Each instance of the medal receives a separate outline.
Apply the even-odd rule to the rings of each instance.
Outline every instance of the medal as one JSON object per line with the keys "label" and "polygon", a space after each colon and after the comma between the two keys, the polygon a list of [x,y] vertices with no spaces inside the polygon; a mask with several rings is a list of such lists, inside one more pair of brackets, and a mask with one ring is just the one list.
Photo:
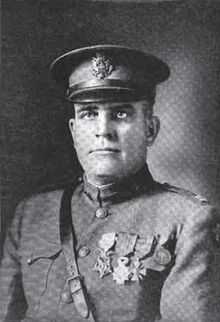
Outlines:
{"label": "medal", "polygon": [[146,256],[151,253],[153,246],[154,242],[154,238],[152,235],[151,237],[143,238],[138,238],[135,248],[135,253],[137,257],[142,258]]}
{"label": "medal", "polygon": [[99,277],[102,278],[107,275],[111,273],[112,271],[111,259],[110,256],[113,253],[109,250],[114,246],[115,242],[116,235],[113,231],[113,233],[109,233],[103,234],[102,238],[100,239],[99,244],[100,248],[98,250],[98,257],[94,266],[93,270],[98,272],[99,273]]}
{"label": "medal", "polygon": [[170,254],[169,250],[166,249],[162,246],[160,246],[155,252],[154,257],[154,261],[159,265],[165,266],[169,264],[171,262],[172,258],[171,254]]}
{"label": "medal", "polygon": [[139,258],[135,258],[137,259],[133,262],[133,269],[131,271],[131,281],[138,281],[142,280],[147,273],[147,270],[142,261],[141,262]]}
{"label": "medal", "polygon": [[134,248],[137,240],[137,235],[123,232],[119,232],[117,236],[117,240],[115,248],[115,252],[121,257],[121,256],[125,256],[130,254],[134,252]]}
{"label": "medal", "polygon": [[99,277],[102,278],[107,275],[111,273],[112,272],[111,261],[110,254],[107,253],[100,249],[99,250],[99,254],[95,264],[93,270],[98,272],[99,273]]}
{"label": "medal", "polygon": [[162,239],[160,235],[154,236],[152,235],[141,238],[138,235],[124,232],[114,233],[116,232],[104,233],[98,243],[98,255],[93,270],[99,273],[99,277],[102,278],[107,275],[111,274],[114,281],[118,284],[122,285],[128,282],[141,282],[147,274],[147,270],[163,271],[167,265],[171,263],[172,259],[172,253],[163,245],[159,242],[165,240],[167,236]]}
{"label": "medal", "polygon": [[117,263],[118,261],[118,265],[115,269],[114,267],[113,276],[113,280],[118,284],[124,284],[126,283],[124,282],[129,280],[130,270],[128,264],[129,266],[129,259],[126,257],[119,257]]}
{"label": "medal", "polygon": [[115,243],[116,233],[112,232],[114,233],[109,233],[103,234],[102,238],[100,239],[99,244],[100,248],[104,250],[106,252],[113,247]]}

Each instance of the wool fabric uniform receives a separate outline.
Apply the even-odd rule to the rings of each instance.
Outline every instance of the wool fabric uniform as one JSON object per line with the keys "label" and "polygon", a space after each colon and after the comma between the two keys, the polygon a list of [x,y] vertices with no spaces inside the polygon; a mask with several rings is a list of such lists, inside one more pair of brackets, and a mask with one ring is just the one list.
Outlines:
{"label": "wool fabric uniform", "polygon": [[[216,225],[219,221],[219,215],[207,202],[198,200],[194,195],[165,184],[160,184],[154,181],[146,167],[136,175],[120,185],[112,185],[104,189],[98,189],[84,180],[76,185],[71,202],[72,206],[72,217],[76,239],[76,249],[79,269],[88,293],[89,304],[94,316],[95,321],[107,321],[116,322],[120,321],[203,322],[219,320],[217,289],[212,272],[215,255],[219,250],[215,232]],[[60,203],[63,191],[60,190],[38,194],[28,199],[18,206],[14,222],[7,237],[4,259],[1,270],[1,321],[55,321],[59,322],[70,321],[81,322],[86,320],[77,312],[68,290],[66,266],[59,234],[59,219]],[[103,250],[109,251],[110,267],[104,267],[98,263],[104,261]],[[99,216],[100,209],[105,210],[104,216]]]}

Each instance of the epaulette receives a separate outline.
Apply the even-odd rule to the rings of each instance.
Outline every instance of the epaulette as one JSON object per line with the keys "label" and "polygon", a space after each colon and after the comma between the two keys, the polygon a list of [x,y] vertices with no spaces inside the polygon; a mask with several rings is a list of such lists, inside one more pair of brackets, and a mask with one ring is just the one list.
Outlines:
{"label": "epaulette", "polygon": [[208,205],[209,203],[209,201],[207,199],[200,195],[192,192],[186,189],[171,185],[167,183],[164,183],[163,186],[166,190],[179,194],[183,196],[185,196],[196,202],[200,203],[202,205]]}

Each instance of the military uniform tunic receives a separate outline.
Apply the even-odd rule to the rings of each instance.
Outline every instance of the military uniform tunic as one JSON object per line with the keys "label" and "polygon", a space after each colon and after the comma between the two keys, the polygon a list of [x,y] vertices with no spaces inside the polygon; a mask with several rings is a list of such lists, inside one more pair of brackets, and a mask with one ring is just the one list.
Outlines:
{"label": "military uniform tunic", "polygon": [[[85,178],[77,184],[72,197],[72,218],[78,266],[87,292],[89,306],[96,322],[172,322],[219,322],[219,290],[216,284],[215,270],[218,250],[215,230],[219,221],[218,213],[209,204],[200,201],[188,193],[154,181],[146,167],[133,177],[120,184],[105,186],[99,189],[91,185]],[[60,204],[63,191],[57,190],[35,195],[21,203],[17,208],[13,224],[6,239],[1,271],[1,321],[36,321],[65,322],[69,321],[80,322],[86,321],[77,311],[69,293],[65,260],[60,238],[59,225]]]}

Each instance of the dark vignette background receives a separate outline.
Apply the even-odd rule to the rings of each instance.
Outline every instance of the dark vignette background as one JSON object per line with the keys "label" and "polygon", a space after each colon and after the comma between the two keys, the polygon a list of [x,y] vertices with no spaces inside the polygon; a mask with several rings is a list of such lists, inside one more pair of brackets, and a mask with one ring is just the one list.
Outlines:
{"label": "dark vignette background", "polygon": [[59,55],[76,47],[98,43],[113,43],[137,47],[157,55],[166,61],[171,67],[171,79],[159,88],[155,108],[156,113],[160,118],[162,123],[159,138],[148,154],[150,168],[156,179],[173,183],[206,196],[214,203],[219,203],[220,191],[220,151],[219,147],[220,137],[220,92],[219,88],[220,68],[220,3],[216,1],[175,1],[147,3],[87,1],[29,0],[4,0],[3,5],[3,41],[2,45],[3,87],[1,114],[2,134],[1,162],[2,176],[2,232],[4,233],[12,218],[15,205],[24,197],[45,187],[56,186],[71,179],[77,172],[77,165],[68,134],[67,123],[69,107],[62,97],[62,93],[51,79],[48,70],[50,62]]}

